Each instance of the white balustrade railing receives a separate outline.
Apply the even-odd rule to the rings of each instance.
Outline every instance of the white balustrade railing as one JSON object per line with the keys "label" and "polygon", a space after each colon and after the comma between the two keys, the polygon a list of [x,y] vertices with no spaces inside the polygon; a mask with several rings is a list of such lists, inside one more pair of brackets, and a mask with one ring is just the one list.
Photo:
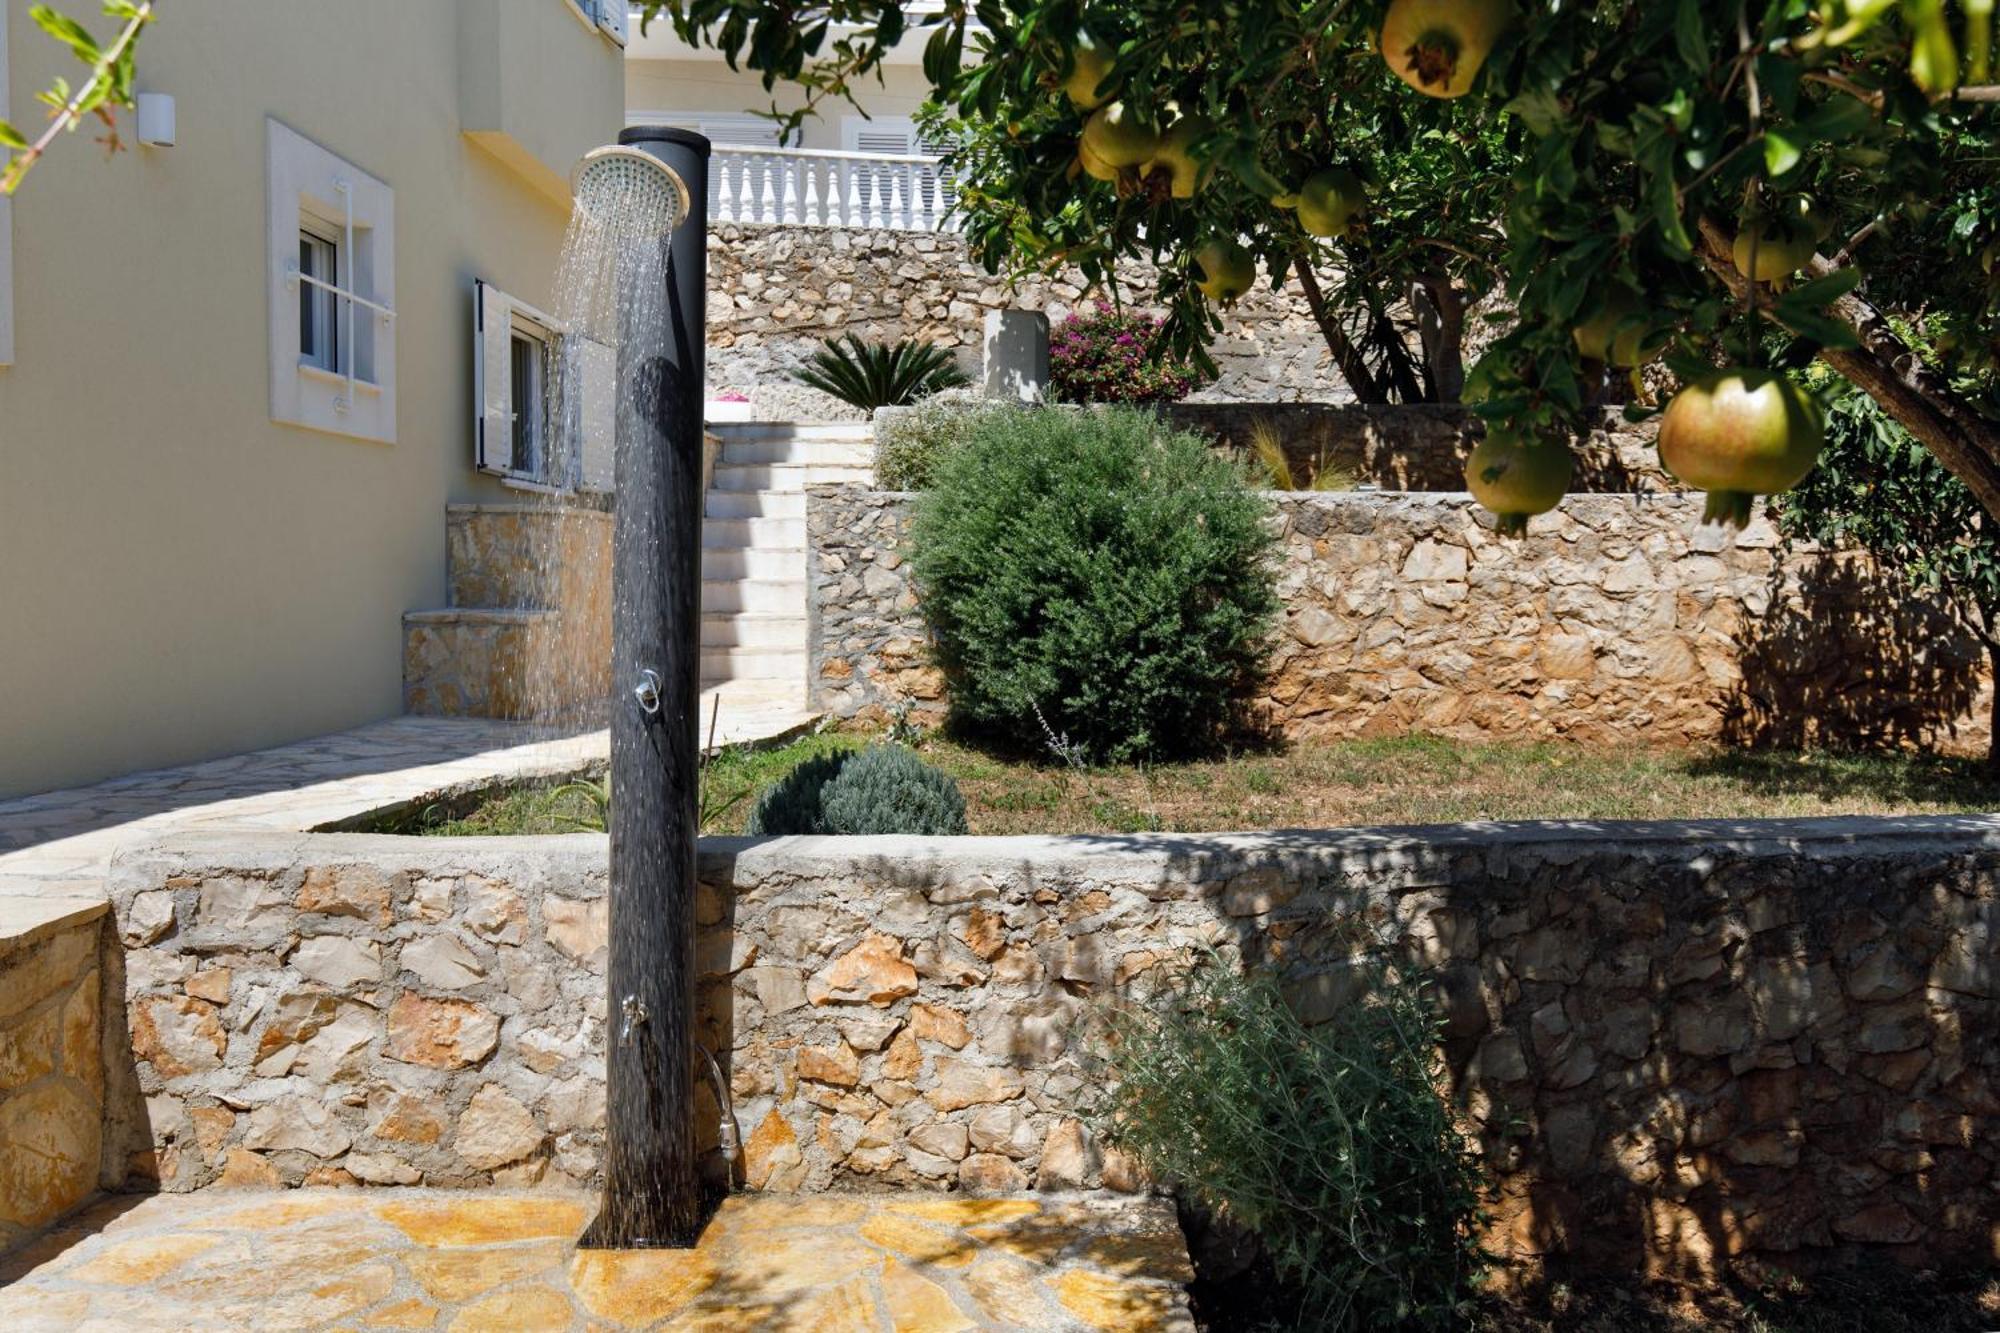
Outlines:
{"label": "white balustrade railing", "polygon": [[904,156],[806,149],[781,149],[716,143],[710,160],[709,221],[927,231],[957,231],[957,220],[947,216],[956,193],[937,156]]}

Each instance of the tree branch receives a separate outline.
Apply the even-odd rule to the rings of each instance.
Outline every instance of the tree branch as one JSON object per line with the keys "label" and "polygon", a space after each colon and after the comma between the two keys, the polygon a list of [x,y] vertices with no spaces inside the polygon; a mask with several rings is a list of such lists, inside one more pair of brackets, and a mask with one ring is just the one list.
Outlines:
{"label": "tree branch", "polygon": [[1310,310],[1342,374],[1362,403],[1378,404],[1387,402],[1386,393],[1377,383],[1362,357],[1332,314],[1306,255],[1293,255],[1293,267],[1298,277]]}
{"label": "tree branch", "polygon": [[[1852,350],[1821,349],[1818,357],[1873,398],[1969,488],[1987,513],[2000,521],[2000,424],[1985,417],[1907,345],[1878,310],[1853,292],[1836,300],[1828,312],[1852,328],[1860,345]],[[1730,258],[1730,241],[1716,222],[1702,219],[1703,262],[1733,293],[1742,294],[1749,286]],[[1832,272],[1834,267],[1816,255],[1808,269],[1814,278]]]}

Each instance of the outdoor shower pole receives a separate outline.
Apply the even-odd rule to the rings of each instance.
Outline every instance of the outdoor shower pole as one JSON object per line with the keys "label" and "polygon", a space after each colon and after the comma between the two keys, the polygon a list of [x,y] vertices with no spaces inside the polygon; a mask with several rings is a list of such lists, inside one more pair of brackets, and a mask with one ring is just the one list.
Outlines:
{"label": "outdoor shower pole", "polygon": [[669,235],[662,336],[626,328],[621,339],[614,500],[607,1081],[603,1206],[579,1243],[592,1248],[686,1247],[695,1243],[706,1217],[695,1142],[695,905],[698,820],[699,608],[702,487],[708,139],[664,126],[623,130],[618,142],[659,158],[687,187],[688,215]]}

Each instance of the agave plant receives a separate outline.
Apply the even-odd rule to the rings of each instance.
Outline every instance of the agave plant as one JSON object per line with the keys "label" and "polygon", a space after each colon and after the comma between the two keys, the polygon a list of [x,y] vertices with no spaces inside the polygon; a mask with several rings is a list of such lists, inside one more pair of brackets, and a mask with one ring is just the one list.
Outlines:
{"label": "agave plant", "polygon": [[948,351],[931,343],[906,338],[893,344],[865,342],[850,334],[842,339],[825,339],[821,350],[811,355],[808,366],[793,373],[796,379],[867,412],[879,407],[907,405],[936,392],[969,382]]}

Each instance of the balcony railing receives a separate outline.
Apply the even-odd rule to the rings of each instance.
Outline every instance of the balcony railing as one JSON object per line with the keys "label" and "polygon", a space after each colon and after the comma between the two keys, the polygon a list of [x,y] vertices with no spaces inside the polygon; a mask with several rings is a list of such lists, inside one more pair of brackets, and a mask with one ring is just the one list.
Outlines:
{"label": "balcony railing", "polygon": [[918,155],[903,156],[805,149],[780,149],[715,143],[710,165],[709,216],[711,223],[750,223],[928,231],[956,231],[957,221],[947,216],[956,192],[938,157]]}

